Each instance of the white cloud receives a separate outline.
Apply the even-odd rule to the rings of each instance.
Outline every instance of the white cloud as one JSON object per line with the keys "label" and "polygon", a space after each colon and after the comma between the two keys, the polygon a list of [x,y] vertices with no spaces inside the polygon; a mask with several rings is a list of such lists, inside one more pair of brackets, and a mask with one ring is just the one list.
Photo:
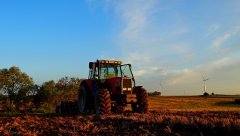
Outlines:
{"label": "white cloud", "polygon": [[218,37],[215,39],[214,40],[212,44],[213,49],[214,48],[218,48],[232,36],[230,33],[228,33],[222,36]]}
{"label": "white cloud", "polygon": [[190,82],[193,78],[194,79],[201,77],[199,75],[200,73],[191,69],[184,69],[180,71],[172,78],[170,79],[169,80],[167,84],[168,86],[172,86],[179,85],[186,83],[187,80],[190,84],[189,80]]}
{"label": "white cloud", "polygon": [[124,21],[125,22],[125,26],[122,32],[122,36],[125,38],[131,38],[136,39],[134,38],[139,38],[140,34],[148,27],[150,18],[153,15],[156,8],[155,7],[156,0],[148,0],[147,2],[144,0],[134,0],[130,1],[124,0],[124,1],[119,4],[118,4],[117,8],[118,12]]}
{"label": "white cloud", "polygon": [[212,48],[217,49],[219,49],[224,43],[237,34],[239,34],[240,32],[240,27],[236,26],[238,27],[233,27],[230,32],[226,33],[225,34],[218,37],[213,40],[212,44]]}
{"label": "white cloud", "polygon": [[161,74],[165,72],[164,69],[162,69],[158,67],[145,67],[147,68],[142,68],[139,70],[134,71],[134,75],[137,77],[142,76],[147,74],[152,75],[153,74],[157,75]]}

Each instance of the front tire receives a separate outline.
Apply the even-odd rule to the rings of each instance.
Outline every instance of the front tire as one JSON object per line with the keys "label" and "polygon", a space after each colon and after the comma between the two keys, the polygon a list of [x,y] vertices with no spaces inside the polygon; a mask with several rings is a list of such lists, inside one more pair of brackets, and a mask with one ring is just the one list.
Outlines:
{"label": "front tire", "polygon": [[134,108],[137,108],[137,112],[142,113],[147,113],[148,111],[148,96],[147,91],[143,88],[141,87],[137,92],[136,96],[137,94],[137,105],[139,106],[135,107],[134,105]]}
{"label": "front tire", "polygon": [[109,91],[106,89],[100,89],[96,91],[95,98],[95,111],[97,115],[99,115],[110,114],[111,112],[111,100]]}

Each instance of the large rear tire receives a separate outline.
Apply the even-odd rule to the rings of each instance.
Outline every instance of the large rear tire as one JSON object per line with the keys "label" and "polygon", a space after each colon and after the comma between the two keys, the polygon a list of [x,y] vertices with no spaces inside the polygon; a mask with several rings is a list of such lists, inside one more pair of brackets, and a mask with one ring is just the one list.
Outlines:
{"label": "large rear tire", "polygon": [[95,111],[97,115],[99,115],[110,114],[111,112],[111,100],[109,91],[106,89],[100,89],[96,91],[95,98]]}
{"label": "large rear tire", "polygon": [[82,85],[81,85],[79,90],[78,97],[78,110],[80,114],[84,114],[86,111],[87,96],[87,91],[86,86]]}
{"label": "large rear tire", "polygon": [[[137,106],[138,104],[137,108],[137,112],[142,113],[147,113],[148,111],[148,96],[147,91],[143,88],[141,87],[137,92],[136,96],[137,94]],[[136,108],[135,106],[134,108]]]}

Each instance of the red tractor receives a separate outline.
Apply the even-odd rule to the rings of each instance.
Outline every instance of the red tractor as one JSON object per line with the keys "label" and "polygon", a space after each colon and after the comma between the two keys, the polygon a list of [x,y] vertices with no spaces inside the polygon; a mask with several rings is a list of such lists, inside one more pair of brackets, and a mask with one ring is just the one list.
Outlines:
{"label": "red tractor", "polygon": [[[120,113],[124,111],[124,108],[128,105],[126,104],[131,104],[132,109],[134,112],[145,113],[148,111],[148,98],[147,91],[141,86],[136,86],[134,77],[131,68],[131,64],[124,64],[120,61],[110,60],[98,60],[95,62],[89,62],[89,75],[88,79],[84,80],[81,82],[78,94],[78,99],[76,103],[78,111],[81,114],[88,113],[92,111],[99,115],[108,114],[112,112],[116,113]],[[64,108],[69,109],[70,108]],[[77,108],[72,108],[75,109]]]}

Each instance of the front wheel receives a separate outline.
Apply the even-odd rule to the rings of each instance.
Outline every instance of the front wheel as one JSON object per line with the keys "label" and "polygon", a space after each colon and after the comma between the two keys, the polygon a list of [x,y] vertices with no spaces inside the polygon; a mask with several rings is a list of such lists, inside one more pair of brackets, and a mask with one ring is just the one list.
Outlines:
{"label": "front wheel", "polygon": [[97,115],[102,115],[111,113],[111,100],[109,91],[106,89],[99,89],[96,91],[95,98],[95,111]]}
{"label": "front wheel", "polygon": [[147,113],[148,111],[148,96],[147,91],[143,88],[142,87],[138,89],[136,94],[137,96],[137,104],[132,104],[132,107],[133,111],[136,111],[140,113]]}

